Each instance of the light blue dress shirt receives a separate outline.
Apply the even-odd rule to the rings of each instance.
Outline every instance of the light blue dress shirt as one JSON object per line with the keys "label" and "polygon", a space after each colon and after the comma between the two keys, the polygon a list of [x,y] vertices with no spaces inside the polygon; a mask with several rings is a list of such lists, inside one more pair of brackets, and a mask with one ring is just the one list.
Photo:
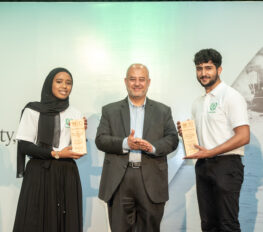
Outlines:
{"label": "light blue dress shirt", "polygon": [[[134,138],[142,138],[143,134],[144,119],[145,111],[146,97],[144,103],[142,106],[136,106],[132,103],[130,99],[128,98],[129,107],[130,113],[130,132],[131,134],[132,129],[135,130]],[[128,144],[128,138],[126,137],[123,141],[123,151],[126,152],[130,152],[129,155],[129,161],[132,162],[141,162],[141,150],[130,150],[130,148]],[[153,153],[155,152],[155,148],[153,146]]]}

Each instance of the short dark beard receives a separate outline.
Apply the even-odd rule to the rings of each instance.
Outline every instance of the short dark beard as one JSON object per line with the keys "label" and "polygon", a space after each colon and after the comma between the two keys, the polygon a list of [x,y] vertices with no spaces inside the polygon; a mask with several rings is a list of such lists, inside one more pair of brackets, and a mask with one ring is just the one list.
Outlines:
{"label": "short dark beard", "polygon": [[210,87],[214,85],[218,79],[219,77],[218,73],[216,73],[216,75],[215,79],[206,84],[203,84],[201,81],[201,80],[203,77],[203,75],[200,79],[200,81],[198,78],[199,83],[204,87],[207,88],[205,87]]}

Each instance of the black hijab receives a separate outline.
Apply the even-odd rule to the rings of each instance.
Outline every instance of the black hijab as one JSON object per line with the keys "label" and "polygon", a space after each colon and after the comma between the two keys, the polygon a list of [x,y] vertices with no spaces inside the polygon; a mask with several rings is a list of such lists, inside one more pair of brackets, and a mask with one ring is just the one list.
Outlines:
{"label": "black hijab", "polygon": [[[73,84],[73,79],[71,73],[67,69],[63,68],[55,68],[50,72],[46,78],[42,88],[41,97],[41,102],[30,102],[26,105],[22,111],[21,118],[24,111],[26,107],[34,110],[40,113],[38,124],[37,145],[46,148],[59,147],[60,129],[60,117],[59,113],[67,109],[69,105],[69,96],[65,99],[59,99],[53,95],[52,91],[52,87],[54,76],[60,72],[65,72],[69,74],[71,78]],[[21,151],[20,146],[18,141],[17,150],[17,177],[23,177],[24,172],[25,160],[25,154]]]}

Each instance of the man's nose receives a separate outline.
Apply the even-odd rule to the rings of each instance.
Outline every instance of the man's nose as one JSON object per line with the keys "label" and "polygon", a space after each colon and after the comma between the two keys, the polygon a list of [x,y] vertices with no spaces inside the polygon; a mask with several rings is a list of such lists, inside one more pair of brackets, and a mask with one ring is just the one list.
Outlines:
{"label": "man's nose", "polygon": [[204,76],[206,75],[206,70],[204,69],[201,70],[201,75]]}

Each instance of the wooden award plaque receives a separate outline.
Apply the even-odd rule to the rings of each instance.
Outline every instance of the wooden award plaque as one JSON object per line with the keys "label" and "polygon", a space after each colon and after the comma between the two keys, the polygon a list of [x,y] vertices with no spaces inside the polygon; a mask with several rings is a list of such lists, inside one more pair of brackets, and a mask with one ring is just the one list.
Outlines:
{"label": "wooden award plaque", "polygon": [[194,145],[199,145],[197,136],[196,131],[195,123],[194,120],[189,120],[181,122],[182,135],[184,146],[185,151],[185,155],[188,156],[193,154],[199,151],[199,149],[195,148]]}
{"label": "wooden award plaque", "polygon": [[82,119],[78,119],[80,120],[71,120],[70,123],[71,139],[72,147],[72,151],[78,153],[85,154],[87,153],[86,138],[84,120]]}

